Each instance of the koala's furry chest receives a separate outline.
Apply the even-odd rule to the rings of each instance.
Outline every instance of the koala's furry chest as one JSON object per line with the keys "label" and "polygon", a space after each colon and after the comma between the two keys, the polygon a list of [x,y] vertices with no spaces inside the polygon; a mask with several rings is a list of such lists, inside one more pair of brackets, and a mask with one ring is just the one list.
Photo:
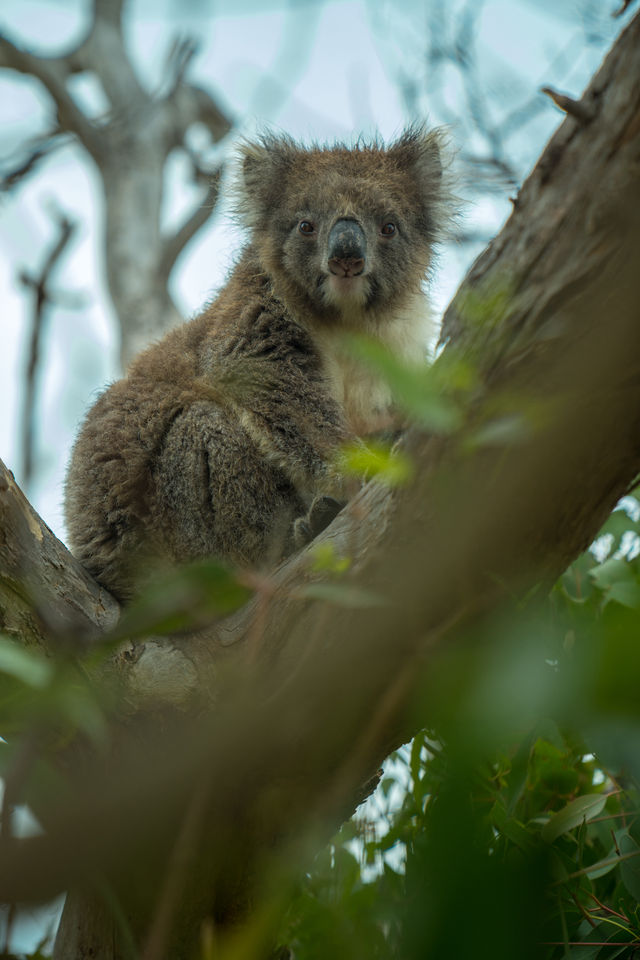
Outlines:
{"label": "koala's furry chest", "polygon": [[[388,387],[375,372],[348,354],[338,341],[329,334],[316,336],[316,344],[321,355],[329,389],[336,401],[341,405],[349,428],[357,435],[363,437],[378,432],[396,428],[399,424],[393,408],[392,396]],[[394,355],[410,363],[426,362],[427,346],[433,325],[428,301],[422,292],[409,300],[395,315],[386,318],[384,330],[367,329],[363,324],[362,332],[374,337]]]}
{"label": "koala's furry chest", "polygon": [[334,397],[342,407],[348,427],[358,436],[364,436],[393,427],[395,422],[392,410],[392,398],[388,387],[373,373],[349,357],[327,350],[323,356],[329,389]]}

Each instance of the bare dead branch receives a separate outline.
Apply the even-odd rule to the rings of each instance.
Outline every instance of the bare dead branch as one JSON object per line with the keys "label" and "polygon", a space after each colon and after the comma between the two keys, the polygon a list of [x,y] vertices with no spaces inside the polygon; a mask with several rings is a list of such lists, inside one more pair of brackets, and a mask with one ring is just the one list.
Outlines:
{"label": "bare dead branch", "polygon": [[218,106],[210,93],[200,87],[190,84],[182,83],[171,92],[163,102],[166,106],[172,146],[183,145],[186,131],[195,123],[201,123],[209,130],[214,141],[219,141],[231,130],[231,122]]}
{"label": "bare dead branch", "polygon": [[121,16],[122,0],[112,3],[108,0],[97,0],[94,8],[95,18],[89,33],[84,41],[70,57],[78,71],[93,71],[99,80],[111,105],[112,112],[119,116],[130,114],[139,122],[141,113],[150,109],[152,98],[143,88],[128,56],[122,30]]}
{"label": "bare dead branch", "polygon": [[512,189],[518,181],[516,173],[510,164],[502,160],[492,153],[486,156],[479,156],[462,152],[461,161],[464,166],[470,169],[473,183],[481,183],[484,190],[499,190]]}
{"label": "bare dead branch", "polygon": [[5,192],[10,190],[21,182],[37,169],[41,161],[45,159],[57,149],[65,145],[69,139],[68,135],[60,131],[54,131],[39,138],[31,148],[25,160],[0,178],[0,191]]}
{"label": "bare dead branch", "polygon": [[94,159],[99,150],[100,134],[76,104],[66,88],[66,81],[69,71],[64,58],[52,57],[48,58],[36,56],[14,44],[5,36],[0,36],[0,66],[36,77],[42,84],[51,97],[56,107],[59,127],[75,134]]}
{"label": "bare dead branch", "polygon": [[169,89],[167,95],[171,96],[184,81],[186,72],[198,51],[199,45],[193,37],[174,36],[167,55],[165,68],[162,76],[168,78]]}
{"label": "bare dead branch", "polygon": [[615,18],[621,17],[627,10],[632,4],[636,0],[622,0],[622,4],[617,10],[612,13],[612,16]]}
{"label": "bare dead branch", "polygon": [[[160,277],[167,277],[181,252],[197,232],[211,217],[215,210],[219,194],[221,175],[221,170],[208,177],[209,185],[205,196],[183,223],[172,235],[166,238],[160,260]],[[201,170],[199,176],[204,176]]]}
{"label": "bare dead branch", "polygon": [[57,213],[55,217],[58,236],[47,256],[39,274],[34,276],[24,271],[21,275],[21,282],[32,294],[34,302],[30,329],[28,359],[25,380],[25,394],[22,423],[22,449],[23,453],[22,470],[23,483],[28,488],[32,479],[34,450],[35,406],[41,341],[48,308],[56,301],[50,285],[52,276],[77,226],[63,214]]}

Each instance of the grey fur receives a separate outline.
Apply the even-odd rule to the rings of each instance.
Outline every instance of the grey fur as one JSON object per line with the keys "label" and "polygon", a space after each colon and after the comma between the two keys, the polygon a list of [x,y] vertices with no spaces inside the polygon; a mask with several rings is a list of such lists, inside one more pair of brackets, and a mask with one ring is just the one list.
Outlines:
{"label": "grey fur", "polygon": [[[243,170],[236,204],[250,231],[250,240],[221,294],[199,317],[175,330],[136,358],[127,376],[107,389],[89,412],[74,447],[66,485],[66,514],[72,549],[89,570],[119,598],[128,598],[155,562],[181,562],[212,555],[242,567],[273,563],[303,535],[316,534],[321,517],[331,518],[337,511],[325,497],[345,498],[344,482],[334,464],[341,444],[395,424],[387,389],[366,372],[354,372],[336,334],[344,328],[365,332],[410,357],[425,348],[428,307],[422,289],[447,206],[438,133],[410,129],[395,144],[305,149],[287,138],[270,137],[243,147]],[[332,227],[340,220],[348,222],[343,235],[361,240],[352,252],[343,244],[327,250]]]}

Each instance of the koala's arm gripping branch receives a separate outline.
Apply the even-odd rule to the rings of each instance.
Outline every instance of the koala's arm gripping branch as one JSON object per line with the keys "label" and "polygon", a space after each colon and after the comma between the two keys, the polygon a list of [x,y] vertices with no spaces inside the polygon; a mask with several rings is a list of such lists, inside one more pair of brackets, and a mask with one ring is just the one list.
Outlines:
{"label": "koala's arm gripping branch", "polygon": [[247,313],[247,322],[240,334],[222,348],[219,364],[215,361],[209,375],[214,382],[223,382],[226,395],[232,398],[242,424],[267,460],[279,466],[299,488],[317,492],[319,483],[323,493],[341,494],[342,482],[336,470],[336,461],[340,446],[354,438],[345,421],[341,406],[334,398],[315,348],[304,330],[280,315],[281,308],[271,313],[268,307],[256,317]]}
{"label": "koala's arm gripping branch", "polygon": [[312,492],[320,488],[323,493],[341,495],[343,491],[343,480],[339,473],[337,461],[341,445],[353,439],[344,423],[339,408],[325,392],[301,382],[298,392],[292,395],[291,389],[279,395],[279,391],[274,391],[262,398],[256,397],[242,418],[243,425],[264,455],[284,471],[298,488]]}

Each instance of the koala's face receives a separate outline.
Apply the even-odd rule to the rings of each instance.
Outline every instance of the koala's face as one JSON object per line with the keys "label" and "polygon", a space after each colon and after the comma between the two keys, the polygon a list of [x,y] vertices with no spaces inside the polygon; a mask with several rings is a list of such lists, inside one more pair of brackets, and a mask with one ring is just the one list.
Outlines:
{"label": "koala's face", "polygon": [[442,177],[437,134],[411,131],[387,149],[377,146],[305,150],[286,140],[267,140],[259,146],[249,146],[245,149],[243,206],[261,259],[284,293],[304,302],[318,316],[384,310],[418,289],[427,271],[442,215]]}

